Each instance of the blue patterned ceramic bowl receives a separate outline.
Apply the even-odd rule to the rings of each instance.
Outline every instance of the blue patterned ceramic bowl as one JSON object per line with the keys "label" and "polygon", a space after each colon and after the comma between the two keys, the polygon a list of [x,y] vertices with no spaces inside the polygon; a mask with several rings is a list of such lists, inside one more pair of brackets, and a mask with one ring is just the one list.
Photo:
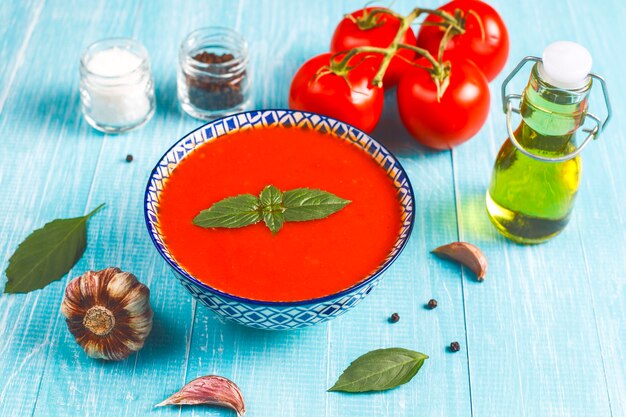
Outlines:
{"label": "blue patterned ceramic bowl", "polygon": [[[282,330],[300,328],[323,322],[343,314],[358,303],[378,285],[383,273],[396,259],[406,244],[413,226],[414,214],[414,196],[407,174],[393,155],[376,141],[363,132],[347,124],[322,115],[290,110],[262,110],[241,113],[211,122],[186,135],[167,151],[154,168],[149,178],[145,195],[145,219],[150,236],[158,251],[173,269],[176,277],[191,294],[218,314],[237,323],[260,329]],[[170,254],[160,234],[158,215],[160,193],[164,183],[180,161],[195,148],[218,137],[243,129],[253,129],[267,126],[278,126],[307,128],[325,132],[330,132],[342,140],[350,141],[364,149],[389,174],[397,188],[399,201],[402,207],[402,227],[395,245],[380,267],[357,284],[345,290],[325,297],[296,302],[266,302],[247,299],[224,293],[208,286],[191,276]]]}

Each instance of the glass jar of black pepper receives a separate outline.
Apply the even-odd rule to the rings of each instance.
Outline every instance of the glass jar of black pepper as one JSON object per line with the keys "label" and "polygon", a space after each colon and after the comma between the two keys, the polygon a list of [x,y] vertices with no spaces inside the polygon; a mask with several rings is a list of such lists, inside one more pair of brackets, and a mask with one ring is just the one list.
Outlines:
{"label": "glass jar of black pepper", "polygon": [[179,51],[178,90],[178,96],[182,109],[191,116],[203,120],[211,120],[245,110],[250,101],[250,76],[248,68],[248,52],[247,43],[241,35],[231,29],[220,27],[208,27],[191,32],[183,42]]}

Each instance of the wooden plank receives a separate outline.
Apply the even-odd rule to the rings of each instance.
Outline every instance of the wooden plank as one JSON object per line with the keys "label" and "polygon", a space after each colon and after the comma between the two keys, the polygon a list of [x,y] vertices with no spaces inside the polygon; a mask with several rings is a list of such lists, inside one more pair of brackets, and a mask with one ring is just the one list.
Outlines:
{"label": "wooden plank", "polygon": [[[42,10],[38,25],[32,31],[31,40],[23,53],[24,65],[17,70],[0,119],[0,154],[3,160],[0,169],[0,210],[11,215],[2,217],[0,231],[2,246],[1,267],[4,272],[9,257],[20,241],[34,229],[55,218],[80,215],[90,208],[89,193],[93,174],[102,143],[102,135],[96,133],[82,121],[79,110],[78,85],[78,57],[85,44],[83,40],[77,42],[77,34],[90,38],[124,33],[124,28],[132,20],[133,8],[102,18],[90,12],[104,6],[104,2],[90,3],[74,2],[62,10],[52,4]],[[1,295],[0,300],[0,338],[4,341],[0,349],[0,415],[32,415],[36,402],[44,367],[49,358],[50,345],[59,343],[54,333],[56,323],[60,322],[59,306],[65,283],[57,282],[43,290],[24,295]],[[79,271],[85,268],[90,257],[86,257],[77,267]],[[7,281],[3,275],[2,286]]]}
{"label": "wooden plank", "polygon": [[[407,247],[395,264],[386,272],[383,283],[354,312],[329,324],[329,358],[327,386],[331,386],[352,360],[371,349],[396,346],[410,348],[427,354],[431,357],[411,383],[390,392],[355,396],[332,393],[328,395],[327,416],[364,415],[414,416],[418,414],[437,416],[471,416],[468,360],[465,350],[465,324],[461,274],[455,266],[437,259],[429,253],[435,247],[457,240],[457,231],[451,159],[449,152],[433,152],[418,145],[404,129],[398,117],[394,90],[385,95],[385,113],[373,135],[399,157],[411,180],[416,197],[416,214],[414,231]],[[393,9],[407,14],[416,4],[409,1],[394,2]],[[463,347],[461,352],[451,354],[446,347],[453,341],[459,341]],[[345,2],[343,12],[347,13],[362,7],[361,3]],[[430,298],[438,299],[439,307],[433,311],[423,308]],[[394,312],[398,312],[401,318],[399,322],[392,325],[386,320]],[[436,7],[437,2],[427,1],[421,5]]]}
{"label": "wooden plank", "polygon": [[11,87],[19,69],[24,70],[24,55],[34,30],[38,22],[43,6],[43,0],[28,0],[30,1],[10,2],[4,2],[0,8],[0,113],[2,112]]}
{"label": "wooden plank", "polygon": [[[624,131],[626,124],[619,111],[626,107],[626,101],[622,93],[626,87],[621,70],[626,60],[621,54],[614,54],[615,48],[621,48],[626,40],[626,34],[623,30],[615,31],[612,37],[597,31],[597,22],[602,22],[605,27],[619,27],[626,16],[622,3],[616,0],[597,5],[586,3],[568,3],[569,17],[577,27],[574,39],[588,46],[594,58],[594,71],[604,76],[607,80],[615,114],[605,133],[583,153],[583,178],[574,215],[579,226],[578,235],[582,249],[586,275],[594,310],[603,360],[603,369],[606,375],[606,384],[612,416],[626,415],[626,348],[622,345],[626,334],[626,286],[624,282],[624,272],[626,268],[626,145]],[[603,101],[596,83],[590,109],[592,113],[603,114]]]}
{"label": "wooden plank", "polygon": [[[213,373],[224,375],[236,381],[243,391],[250,414],[258,416],[299,416],[322,415],[326,407],[327,396],[328,330],[327,324],[292,332],[264,332],[222,322],[204,306],[197,306],[194,334],[190,350],[187,379]],[[277,13],[276,6],[263,7],[253,2],[240,2],[238,6],[225,11],[218,17],[226,26],[236,28],[250,43],[250,65],[253,70],[254,108],[286,108],[290,80],[300,65],[307,59],[327,49],[331,31],[336,19],[342,15],[341,5],[328,3],[315,9],[302,2],[281,2]],[[197,21],[217,22],[218,16],[203,16],[200,11]],[[206,409],[191,410],[190,415],[206,415]],[[208,415],[223,415],[218,410]],[[289,16],[287,25],[285,16]]]}
{"label": "wooden plank", "polygon": [[[386,393],[354,396],[331,393],[328,399],[329,415],[364,415],[414,416],[418,409],[420,414],[438,416],[469,416],[471,412],[468,372],[468,360],[465,348],[465,325],[461,274],[456,266],[439,260],[429,253],[432,249],[457,239],[452,172],[449,152],[436,153],[426,150],[409,137],[400,125],[393,105],[384,116],[382,125],[372,134],[399,156],[412,181],[417,207],[414,229],[411,240],[398,260],[385,274],[384,282],[352,313],[329,324],[329,370],[327,386],[331,386],[353,359],[370,350],[385,347],[405,347],[425,353],[430,357],[414,380],[407,385]],[[453,341],[460,341],[462,352],[454,353],[448,352],[447,347]],[[439,306],[433,311],[426,309],[425,304],[432,298],[438,299]],[[386,320],[394,312],[398,312],[401,318],[397,324],[391,324]]]}
{"label": "wooden plank", "polygon": [[[126,36],[133,36],[145,45],[149,52],[157,88],[157,113],[144,129],[117,136],[105,136],[91,190],[90,201],[107,201],[107,206],[98,223],[92,226],[97,237],[93,242],[92,250],[84,256],[93,262],[88,266],[98,269],[109,266],[116,266],[134,273],[151,288],[151,303],[155,314],[153,330],[143,350],[124,361],[117,363],[103,363],[87,358],[75,343],[61,320],[57,322],[53,337],[58,342],[52,347],[34,416],[84,415],[97,416],[145,414],[152,411],[153,406],[180,386],[184,380],[188,350],[192,332],[192,321],[195,305],[188,293],[177,282],[166,265],[155,251],[146,231],[143,214],[143,194],[149,173],[160,156],[177,138],[198,123],[182,117],[176,107],[175,72],[178,47],[181,39],[176,32],[163,32],[163,26],[154,23],[183,18],[184,9],[159,8],[160,15],[147,3],[142,3],[141,8],[125,7],[130,16],[126,24]],[[169,415],[179,413],[177,409],[154,409],[154,415]],[[133,154],[133,163],[125,162],[126,154]],[[57,369],[67,369],[72,371],[59,374]]]}
{"label": "wooden plank", "polygon": [[[457,267],[435,258],[429,251],[439,246],[457,240],[457,230],[451,160],[449,152],[433,152],[422,147],[413,140],[403,127],[398,117],[394,90],[385,95],[385,111],[379,125],[372,135],[399,157],[411,180],[416,197],[416,218],[411,240],[398,260],[385,274],[383,283],[353,312],[329,324],[329,355],[327,387],[331,386],[352,360],[372,349],[397,346],[417,350],[430,356],[420,373],[408,384],[390,392],[355,396],[335,393],[327,394],[327,416],[366,415],[413,416],[417,414],[437,416],[467,416],[471,415],[467,357],[464,346],[460,353],[449,353],[447,347],[453,340],[465,344],[465,325],[461,276]],[[412,1],[394,3],[394,9],[407,14],[415,5]],[[430,298],[438,299],[439,307],[431,311],[424,307]],[[344,6],[344,14],[360,8],[362,4],[352,2]],[[401,318],[397,324],[390,324],[387,317],[397,311]],[[335,28],[331,25],[327,39]],[[339,22],[339,15],[335,15],[335,22]]]}
{"label": "wooden plank", "polygon": [[[478,244],[489,258],[489,275],[483,284],[466,285],[464,289],[472,387],[472,408],[475,415],[610,416],[610,411],[602,356],[595,321],[595,315],[583,252],[578,236],[581,226],[575,217],[563,234],[547,243],[537,246],[516,245],[499,236],[486,217],[484,198],[496,153],[506,136],[498,88],[503,78],[524,55],[540,55],[544,46],[557,39],[576,39],[578,26],[570,19],[570,6],[565,3],[546,3],[539,7],[523,7],[502,1],[493,1],[508,24],[512,41],[511,57],[505,71],[492,85],[493,97],[491,119],[480,134],[470,142],[453,151],[460,238]],[[515,91],[521,91],[528,76],[526,71],[514,85]],[[588,181],[596,170],[592,170],[582,182]],[[528,22],[534,22],[532,31],[528,31]],[[580,41],[586,41],[581,31]]]}
{"label": "wooden plank", "polygon": [[[266,333],[223,324],[202,307],[198,307],[189,359],[188,380],[203,374],[221,373],[238,381],[246,395],[249,410],[257,415],[278,416],[307,416],[312,414],[341,415],[359,414],[366,410],[388,411],[390,415],[413,415],[415,399],[420,399],[419,406],[440,415],[467,415],[469,408],[467,363],[464,355],[447,357],[445,346],[454,338],[465,339],[459,274],[448,265],[434,261],[427,251],[437,245],[456,239],[450,159],[448,154],[441,155],[434,160],[401,130],[392,104],[375,135],[405,157],[403,162],[417,185],[418,201],[426,201],[430,209],[419,216],[413,241],[418,238],[420,243],[409,245],[402,259],[386,273],[385,283],[354,311],[330,323],[295,333]],[[281,27],[271,9],[243,9],[242,21],[258,20],[275,29],[263,38],[255,37],[258,32],[253,26],[238,27],[251,42],[251,50],[256,52],[252,59],[255,70],[256,107],[266,108],[287,106],[288,79],[306,59],[325,50],[338,20],[355,6],[320,10],[304,9],[302,4],[285,3],[284,14],[294,17],[289,27]],[[400,345],[428,352],[433,358],[425,369],[433,367],[427,375],[421,376],[414,383],[391,394],[353,397],[325,392],[351,360],[369,349],[387,345]],[[390,299],[404,318],[396,327],[391,327],[387,322]],[[449,275],[431,285],[420,285],[431,267],[436,272],[446,271]],[[436,295],[445,304],[441,311],[430,312],[423,309],[423,302]],[[434,217],[446,230],[435,237],[425,230]],[[422,327],[417,317],[434,324],[436,330]],[[444,169],[444,174],[431,175],[427,173]],[[409,157],[415,153],[420,155],[413,160]],[[447,197],[451,204],[441,203]],[[452,396],[457,402],[446,401]],[[435,377],[436,383],[426,382]],[[393,103],[392,93],[387,99]]]}

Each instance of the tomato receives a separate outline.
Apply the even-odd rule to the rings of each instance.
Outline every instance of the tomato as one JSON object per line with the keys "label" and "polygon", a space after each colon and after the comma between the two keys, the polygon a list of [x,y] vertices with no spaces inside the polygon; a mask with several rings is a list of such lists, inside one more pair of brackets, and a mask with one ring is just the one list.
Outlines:
{"label": "tomato", "polygon": [[[397,93],[398,106],[401,119],[406,128],[417,141],[429,147],[437,149],[449,149],[466,141],[478,132],[485,122],[489,112],[490,96],[487,79],[474,63],[468,60],[459,60],[452,63],[449,78],[449,84],[438,102],[436,85],[428,71],[421,68],[417,68],[403,76],[399,83]],[[423,58],[417,62],[425,66],[428,62]]]}
{"label": "tomato", "polygon": [[[454,36],[447,45],[444,57],[454,59],[460,59],[465,58],[473,61],[483,72],[489,81],[493,80],[500,72],[506,63],[509,51],[509,38],[505,24],[497,12],[488,4],[478,0],[454,0],[438,8],[453,15],[456,9],[463,10],[465,18],[465,33]],[[417,37],[417,46],[426,49],[436,57],[444,31],[440,26],[426,25],[422,24]],[[442,22],[441,18],[434,15],[429,15],[424,23]],[[484,29],[484,39],[481,27],[481,22]],[[471,9],[472,13],[468,13]]]}
{"label": "tomato", "polygon": [[289,106],[293,109],[314,112],[329,116],[352,125],[368,133],[374,129],[382,113],[384,92],[382,88],[372,86],[371,82],[376,70],[373,59],[355,56],[350,64],[364,60],[349,72],[345,78],[333,73],[318,74],[320,70],[329,65],[332,53],[326,53],[317,56],[304,63],[294,76],[291,84],[289,96]]}
{"label": "tomato", "polygon": [[[388,47],[396,36],[400,26],[400,20],[396,17],[390,14],[382,13],[374,15],[377,19],[374,23],[374,27],[367,29],[362,29],[357,22],[362,21],[365,14],[373,10],[382,8],[369,8],[361,9],[351,13],[351,18],[345,17],[338,25],[332,38],[330,48],[332,52],[337,52],[363,46],[372,46],[384,48]],[[383,84],[385,88],[391,87],[397,84],[401,76],[408,67],[405,61],[401,58],[394,57],[386,71],[383,80]],[[415,45],[416,41],[415,35],[411,28],[407,28],[405,33],[401,42],[406,44]],[[402,56],[409,60],[414,60],[415,54],[411,51],[403,49],[396,52],[396,56]],[[378,64],[383,58],[378,57]]]}

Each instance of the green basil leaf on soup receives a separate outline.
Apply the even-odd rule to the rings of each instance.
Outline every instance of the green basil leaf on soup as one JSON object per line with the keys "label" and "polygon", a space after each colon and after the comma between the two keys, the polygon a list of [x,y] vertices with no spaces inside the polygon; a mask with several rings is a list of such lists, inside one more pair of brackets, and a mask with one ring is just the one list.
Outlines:
{"label": "green basil leaf on soup", "polygon": [[262,206],[264,210],[267,208],[273,208],[280,205],[282,201],[283,195],[280,190],[276,187],[272,185],[268,185],[261,191],[260,196],[260,201]]}
{"label": "green basil leaf on soup", "polygon": [[269,211],[263,213],[263,218],[264,222],[271,232],[275,234],[281,229],[284,223],[284,217],[282,212],[278,211]]}
{"label": "green basil leaf on soup", "polygon": [[285,221],[305,221],[323,219],[340,210],[351,202],[341,198],[329,192],[317,189],[299,188],[282,193],[284,194],[282,203],[285,209],[284,214]]}
{"label": "green basil leaf on soup", "polygon": [[209,208],[201,211],[193,220],[194,225],[206,228],[238,228],[258,223],[262,220],[272,233],[277,233],[283,226],[285,222],[294,221],[304,221],[322,219],[340,210],[351,202],[326,191],[316,189],[300,188],[284,192],[272,185],[267,185],[261,192],[258,198],[251,194],[246,194],[227,198],[215,203]]}
{"label": "green basil leaf on soup", "polygon": [[227,198],[215,203],[208,209],[203,210],[193,219],[193,223],[198,226],[206,228],[215,228],[219,227],[226,228],[237,228],[255,224],[262,220],[262,216],[259,199],[255,196],[250,194],[244,194],[237,196]]}

